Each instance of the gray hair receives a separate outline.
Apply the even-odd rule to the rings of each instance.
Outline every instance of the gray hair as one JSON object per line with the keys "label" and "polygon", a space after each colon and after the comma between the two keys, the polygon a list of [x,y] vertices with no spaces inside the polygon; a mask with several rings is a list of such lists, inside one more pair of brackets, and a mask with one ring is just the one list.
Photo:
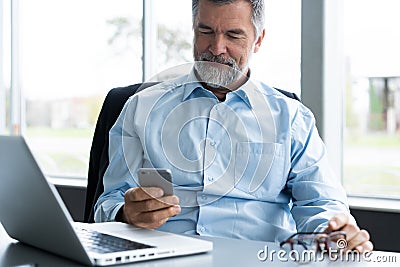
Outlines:
{"label": "gray hair", "polygon": [[[264,29],[265,17],[265,7],[264,0],[245,0],[247,1],[251,4],[252,8],[252,16],[251,21],[254,27],[256,34],[256,38],[260,35],[262,30]],[[198,11],[199,0],[192,0],[192,15],[193,27],[194,25],[195,19],[197,15]],[[218,5],[224,5],[233,3],[237,1],[238,0],[205,0],[211,2]]]}

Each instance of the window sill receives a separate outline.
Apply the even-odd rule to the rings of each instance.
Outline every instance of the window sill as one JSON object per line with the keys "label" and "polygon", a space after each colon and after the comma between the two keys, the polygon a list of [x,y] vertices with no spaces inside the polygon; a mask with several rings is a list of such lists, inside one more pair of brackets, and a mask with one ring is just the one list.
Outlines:
{"label": "window sill", "polygon": [[348,200],[350,208],[353,209],[365,210],[381,212],[400,213],[400,199],[392,198],[367,197],[361,196],[348,196]]}

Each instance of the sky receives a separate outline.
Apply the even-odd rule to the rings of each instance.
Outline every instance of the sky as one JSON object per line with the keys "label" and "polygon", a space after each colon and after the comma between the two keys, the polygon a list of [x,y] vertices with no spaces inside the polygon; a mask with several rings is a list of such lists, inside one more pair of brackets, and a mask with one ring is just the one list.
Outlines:
{"label": "sky", "polygon": [[[140,0],[70,0],[66,1],[42,0],[20,0],[20,78],[25,96],[31,99],[49,99],[63,97],[103,94],[113,87],[126,85],[141,81],[141,39],[129,39],[129,43],[123,42],[111,48],[106,42],[113,33],[113,28],[106,23],[107,20],[120,16],[131,18],[132,22],[139,23],[142,8]],[[400,37],[398,33],[400,0],[344,0],[344,22],[345,28],[343,33],[346,55],[350,57],[352,72],[356,76],[400,75],[400,50]],[[300,0],[266,0],[267,10],[266,23],[267,35],[259,53],[255,55],[252,63],[254,76],[272,85],[295,91],[300,89]],[[191,32],[190,0],[154,0],[153,7],[156,20],[160,23],[165,23],[172,27],[184,27],[185,31]],[[9,46],[4,45],[5,74],[9,76]],[[191,41],[191,33],[186,37]],[[5,36],[10,33],[5,29]],[[4,1],[6,9],[8,1]]]}

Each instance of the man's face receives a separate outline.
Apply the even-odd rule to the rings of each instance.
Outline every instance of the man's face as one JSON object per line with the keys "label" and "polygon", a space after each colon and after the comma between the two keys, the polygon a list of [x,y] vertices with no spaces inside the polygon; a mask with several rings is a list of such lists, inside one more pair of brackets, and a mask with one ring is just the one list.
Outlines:
{"label": "man's face", "polygon": [[194,22],[194,57],[195,61],[204,61],[221,63],[225,65],[213,64],[202,66],[196,68],[201,79],[208,80],[215,84],[219,83],[223,86],[237,80],[240,74],[239,71],[247,74],[249,60],[252,53],[258,51],[262,41],[264,32],[256,40],[254,27],[251,21],[252,12],[252,8],[249,2],[242,0],[237,1],[231,4],[217,5],[207,0],[199,0],[198,12]]}

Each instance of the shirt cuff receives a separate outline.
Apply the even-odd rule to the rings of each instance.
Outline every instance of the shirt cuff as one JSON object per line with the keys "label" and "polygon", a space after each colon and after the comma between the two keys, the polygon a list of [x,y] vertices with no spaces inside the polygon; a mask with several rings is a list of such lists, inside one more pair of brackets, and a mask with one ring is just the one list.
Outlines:
{"label": "shirt cuff", "polygon": [[109,221],[116,221],[116,217],[118,212],[122,207],[125,204],[123,203],[119,203],[115,206],[114,207],[110,214],[108,222]]}
{"label": "shirt cuff", "polygon": [[110,201],[105,201],[99,205],[96,209],[95,214],[95,222],[111,222],[115,221],[116,214],[117,214],[119,210],[124,204],[124,202],[116,202],[112,201],[108,200]]}

